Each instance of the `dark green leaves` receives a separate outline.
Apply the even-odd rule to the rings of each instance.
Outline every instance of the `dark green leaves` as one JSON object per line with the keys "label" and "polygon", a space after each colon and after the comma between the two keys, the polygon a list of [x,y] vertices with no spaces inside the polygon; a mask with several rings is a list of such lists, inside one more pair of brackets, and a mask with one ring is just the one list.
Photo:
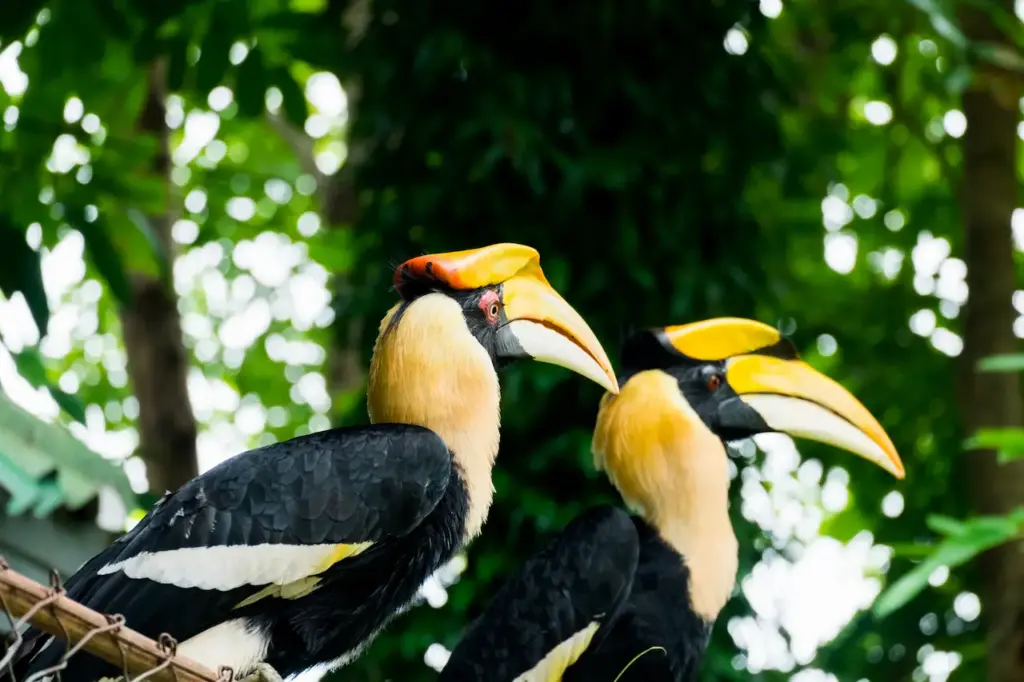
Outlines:
{"label": "dark green leaves", "polygon": [[49,311],[45,290],[43,286],[41,267],[39,255],[28,246],[24,231],[12,223],[7,216],[0,214],[0,291],[9,297],[16,292],[21,292],[27,303],[41,335],[45,335],[48,327]]}
{"label": "dark green leaves", "polygon": [[935,0],[907,0],[907,2],[926,14],[936,32],[958,47],[966,47],[969,41],[956,24],[954,13],[951,8]]}
{"label": "dark green leaves", "polygon": [[171,276],[171,267],[170,256],[167,252],[162,241],[156,233],[154,227],[148,217],[136,208],[129,208],[126,212],[127,219],[144,241],[152,258],[156,263],[160,276],[168,281]]}
{"label": "dark green leaves", "polygon": [[188,68],[188,41],[180,37],[168,41],[167,48],[167,87],[172,92],[178,92],[184,87]]}
{"label": "dark green leaves", "polygon": [[32,24],[45,3],[41,0],[19,0],[18,2],[6,3],[3,10],[0,14],[0,42],[5,43],[13,39],[20,38]]}
{"label": "dark green leaves", "polygon": [[98,219],[91,222],[82,221],[76,225],[85,239],[88,255],[92,260],[100,274],[104,277],[112,292],[123,306],[130,302],[132,294],[131,287],[121,257],[106,231],[104,222]]}
{"label": "dark green leaves", "polygon": [[274,70],[273,83],[281,90],[283,97],[283,108],[286,116],[291,123],[302,128],[308,115],[308,110],[304,92],[295,80],[286,67],[280,67]]}
{"label": "dark green leaves", "polygon": [[200,59],[196,66],[196,87],[200,93],[207,92],[223,82],[226,73],[230,66],[229,52],[236,35],[232,20],[232,3],[221,1],[214,4],[209,27],[200,45]]}
{"label": "dark green leaves", "polygon": [[266,93],[267,87],[262,50],[257,46],[250,50],[246,58],[238,68],[235,89],[235,94],[239,109],[239,113],[244,116],[253,117],[261,115],[265,109]]}

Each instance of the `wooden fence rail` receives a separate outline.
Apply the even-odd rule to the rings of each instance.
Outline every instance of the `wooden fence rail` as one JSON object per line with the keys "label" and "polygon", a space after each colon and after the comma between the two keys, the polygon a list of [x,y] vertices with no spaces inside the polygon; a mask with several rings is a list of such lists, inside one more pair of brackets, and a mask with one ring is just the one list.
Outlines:
{"label": "wooden fence rail", "polygon": [[[155,641],[127,627],[122,616],[101,614],[66,597],[58,575],[52,573],[50,588],[42,585],[11,569],[0,556],[0,607],[10,621],[11,631],[0,664],[0,682],[37,682],[46,676],[54,675],[64,668],[71,657],[84,651],[121,669],[125,680],[132,682],[231,682],[233,672],[225,668],[216,673],[192,660],[176,654],[177,642],[165,632]],[[26,623],[64,641],[65,653],[58,664],[23,681],[14,680],[11,667],[23,642],[22,635]],[[59,641],[50,646],[63,646]]]}

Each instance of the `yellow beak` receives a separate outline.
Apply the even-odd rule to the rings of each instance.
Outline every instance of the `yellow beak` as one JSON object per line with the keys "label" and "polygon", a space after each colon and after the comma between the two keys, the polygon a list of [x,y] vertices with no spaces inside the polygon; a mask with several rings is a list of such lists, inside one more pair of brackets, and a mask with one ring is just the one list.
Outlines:
{"label": "yellow beak", "polygon": [[864,405],[838,383],[798,360],[786,360],[764,355],[744,355],[729,359],[726,364],[726,381],[739,396],[740,400],[755,411],[772,430],[829,444],[868,459],[900,479],[904,478],[905,470],[897,451],[884,429]]}
{"label": "yellow beak", "polygon": [[617,379],[606,353],[587,323],[548,283],[540,266],[538,251],[530,247],[508,242],[465,251],[426,255],[408,260],[395,270],[394,287],[405,299],[414,296],[421,288],[440,284],[457,291],[501,285],[503,309],[507,322],[498,331],[498,355],[506,358],[527,356],[536,360],[562,366],[596,382],[608,391],[618,393]]}
{"label": "yellow beak", "polygon": [[614,395],[618,393],[618,383],[612,366],[604,349],[584,319],[547,283],[539,269],[528,268],[504,281],[502,291],[504,310],[508,323],[502,328],[499,338],[499,353],[510,356],[524,354],[536,360],[561,366],[592,380]]}

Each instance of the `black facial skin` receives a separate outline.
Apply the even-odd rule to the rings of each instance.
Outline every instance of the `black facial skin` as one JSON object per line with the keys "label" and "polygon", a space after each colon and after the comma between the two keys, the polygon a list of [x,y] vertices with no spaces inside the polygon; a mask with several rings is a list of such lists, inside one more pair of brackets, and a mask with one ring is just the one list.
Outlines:
{"label": "black facial skin", "polygon": [[[772,431],[758,413],[742,401],[726,380],[725,361],[699,361],[682,354],[670,343],[662,329],[655,328],[635,332],[626,339],[622,353],[622,365],[628,369],[619,377],[619,385],[623,386],[636,373],[651,369],[663,371],[675,379],[681,393],[711,431],[724,441],[737,440]],[[791,360],[798,357],[795,346],[789,339],[781,338],[776,344],[755,350],[756,354]]]}
{"label": "black facial skin", "polygon": [[[473,335],[487,351],[497,369],[506,366],[519,357],[525,357],[525,354],[512,334],[503,331],[508,323],[503,304],[503,285],[499,285],[467,291],[456,291],[450,290],[442,292],[456,300],[462,308],[467,326]],[[481,306],[485,298],[492,299],[491,292],[496,293],[498,314],[496,318],[488,316],[487,306]]]}
{"label": "black facial skin", "polygon": [[[457,290],[446,287],[438,282],[432,282],[429,287],[416,282],[417,287],[413,288],[411,281],[404,285],[403,296],[406,300],[393,317],[390,326],[396,325],[407,307],[420,296],[430,293],[440,293],[450,297],[459,303],[469,330],[487,352],[496,369],[502,369],[518,359],[528,356],[508,328],[508,321],[503,304],[503,285],[488,286],[472,290]],[[489,317],[487,308],[491,305],[481,306],[484,298],[494,298],[493,293],[497,296],[497,318]]]}
{"label": "black facial skin", "polygon": [[755,410],[742,401],[726,379],[724,361],[694,365],[675,365],[661,370],[674,378],[682,395],[712,432],[725,442],[751,437],[759,433],[772,431]]}

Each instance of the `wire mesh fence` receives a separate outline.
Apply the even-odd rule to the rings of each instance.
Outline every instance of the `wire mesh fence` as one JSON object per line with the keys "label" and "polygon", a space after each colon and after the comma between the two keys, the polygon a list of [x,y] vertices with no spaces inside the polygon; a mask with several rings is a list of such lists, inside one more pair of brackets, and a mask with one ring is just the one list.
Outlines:
{"label": "wire mesh fence", "polygon": [[[0,664],[0,680],[14,682],[44,682],[48,679],[59,680],[60,674],[73,656],[92,655],[122,670],[122,682],[232,682],[233,672],[227,667],[214,672],[194,661],[176,654],[177,642],[165,632],[155,641],[127,627],[123,616],[104,614],[92,610],[66,597],[58,573],[51,572],[50,586],[46,587],[11,569],[5,559],[0,555],[0,606],[6,617],[10,630]],[[34,672],[28,679],[15,680],[13,665],[25,641],[24,634],[27,624],[59,639],[50,646],[64,646],[64,654],[55,666]]]}

